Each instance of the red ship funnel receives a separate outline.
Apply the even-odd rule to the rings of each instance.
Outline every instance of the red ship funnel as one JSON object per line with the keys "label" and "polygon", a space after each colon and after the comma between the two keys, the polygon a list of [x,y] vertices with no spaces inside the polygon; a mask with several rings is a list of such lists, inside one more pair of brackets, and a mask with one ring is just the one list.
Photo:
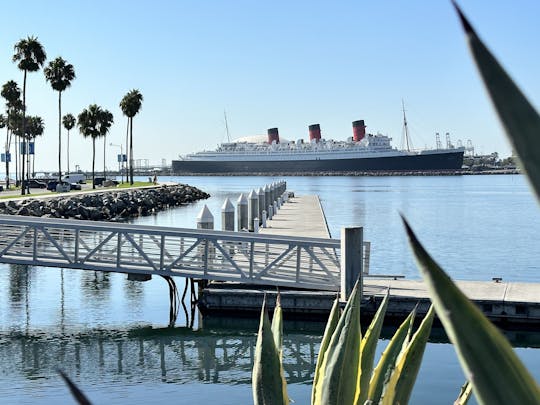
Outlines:
{"label": "red ship funnel", "polygon": [[357,120],[359,121],[355,121],[352,123],[353,129],[353,139],[356,143],[357,142],[361,141],[365,136],[365,130],[366,126],[364,124],[364,120]]}
{"label": "red ship funnel", "polygon": [[280,143],[279,138],[278,128],[271,128],[267,130],[268,136],[268,143],[271,144],[272,144],[274,140],[276,144]]}
{"label": "red ship funnel", "polygon": [[310,142],[315,139],[317,143],[318,142],[319,142],[321,138],[321,134],[320,125],[318,124],[312,124],[314,125],[309,125],[309,136]]}

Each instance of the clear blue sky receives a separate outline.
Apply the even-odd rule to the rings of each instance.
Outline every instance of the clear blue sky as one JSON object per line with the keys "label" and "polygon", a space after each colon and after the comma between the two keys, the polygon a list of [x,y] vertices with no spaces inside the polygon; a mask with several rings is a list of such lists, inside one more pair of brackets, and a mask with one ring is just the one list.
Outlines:
{"label": "clear blue sky", "polygon": [[[11,79],[22,84],[22,74],[11,61],[14,44],[23,37],[35,34],[44,46],[50,61],[60,55],[74,65],[77,78],[63,96],[63,112],[76,114],[93,102],[110,110],[116,119],[106,142],[124,143],[126,120],[118,106],[123,95],[132,88],[140,89],[144,97],[143,108],[134,121],[135,157],[159,164],[164,157],[169,162],[180,154],[212,148],[226,139],[223,114],[226,109],[232,138],[263,133],[270,127],[279,127],[281,137],[289,139],[306,138],[308,124],[320,123],[324,137],[343,140],[352,134],[351,121],[364,118],[369,131],[389,134],[399,148],[402,134],[401,98],[405,101],[414,147],[435,146],[435,132],[450,132],[454,141],[471,139],[478,152],[498,152],[505,157],[511,151],[471,59],[461,27],[449,1],[367,1],[335,2],[303,1],[114,1],[49,1],[3,2],[0,32],[0,85]],[[463,9],[481,36],[537,107],[540,97],[540,55],[537,42],[540,37],[540,3],[536,0],[511,1],[461,0]],[[28,114],[43,116],[46,126],[45,134],[38,142],[37,167],[54,170],[56,166],[57,134],[57,95],[45,81],[41,71],[29,75],[27,95]],[[74,130],[72,134],[71,162],[88,170],[91,166],[91,143]],[[116,167],[117,148],[108,148],[107,166]],[[97,156],[98,168],[102,166],[102,145]]]}

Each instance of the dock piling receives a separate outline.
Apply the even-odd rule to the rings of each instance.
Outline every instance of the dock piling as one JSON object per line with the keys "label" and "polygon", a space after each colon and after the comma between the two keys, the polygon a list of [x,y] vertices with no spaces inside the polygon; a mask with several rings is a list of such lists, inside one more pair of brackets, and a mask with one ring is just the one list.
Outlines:
{"label": "dock piling", "polygon": [[244,229],[248,230],[248,203],[247,198],[242,192],[237,201],[237,227],[238,231],[242,231]]}
{"label": "dock piling", "polygon": [[223,205],[221,209],[222,221],[222,230],[229,231],[234,231],[235,224],[234,223],[235,211],[234,207],[229,198],[226,198]]}
{"label": "dock piling", "polygon": [[208,208],[206,204],[205,204],[203,208],[197,217],[196,222],[197,220],[197,229],[214,229],[214,218],[212,214]]}
{"label": "dock piling", "polygon": [[350,295],[358,279],[360,290],[363,286],[362,272],[363,262],[362,254],[363,244],[363,227],[346,227],[341,229],[341,261],[340,265],[341,279],[341,287],[340,296],[341,300],[346,301]]}
{"label": "dock piling", "polygon": [[258,190],[257,194],[258,196],[258,217],[260,220],[259,224],[262,224],[262,213],[265,209],[265,193],[262,187],[261,186]]}
{"label": "dock piling", "polygon": [[259,207],[258,200],[258,196],[256,191],[254,190],[253,190],[249,193],[248,198],[248,222],[249,230],[250,232],[254,232],[254,219],[259,217],[258,212]]}

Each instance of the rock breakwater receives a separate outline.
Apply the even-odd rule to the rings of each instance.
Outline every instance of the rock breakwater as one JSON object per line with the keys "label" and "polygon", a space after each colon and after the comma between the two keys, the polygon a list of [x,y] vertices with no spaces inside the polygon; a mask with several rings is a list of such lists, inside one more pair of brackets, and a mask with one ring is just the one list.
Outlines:
{"label": "rock breakwater", "polygon": [[163,210],[210,197],[210,195],[194,187],[182,184],[149,188],[122,190],[113,190],[100,192],[84,193],[73,195],[61,195],[54,197],[4,201],[0,202],[0,214],[73,219],[104,221],[121,221],[141,216],[147,216]]}

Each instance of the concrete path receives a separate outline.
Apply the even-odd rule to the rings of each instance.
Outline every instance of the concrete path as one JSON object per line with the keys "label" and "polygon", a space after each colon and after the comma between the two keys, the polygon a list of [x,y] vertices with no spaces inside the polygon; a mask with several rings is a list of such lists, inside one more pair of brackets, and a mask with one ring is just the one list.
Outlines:
{"label": "concrete path", "polygon": [[259,234],[278,235],[323,238],[330,238],[330,234],[318,195],[306,195],[304,196],[297,196],[290,198],[282,206],[272,220],[267,221],[267,228],[260,228]]}

